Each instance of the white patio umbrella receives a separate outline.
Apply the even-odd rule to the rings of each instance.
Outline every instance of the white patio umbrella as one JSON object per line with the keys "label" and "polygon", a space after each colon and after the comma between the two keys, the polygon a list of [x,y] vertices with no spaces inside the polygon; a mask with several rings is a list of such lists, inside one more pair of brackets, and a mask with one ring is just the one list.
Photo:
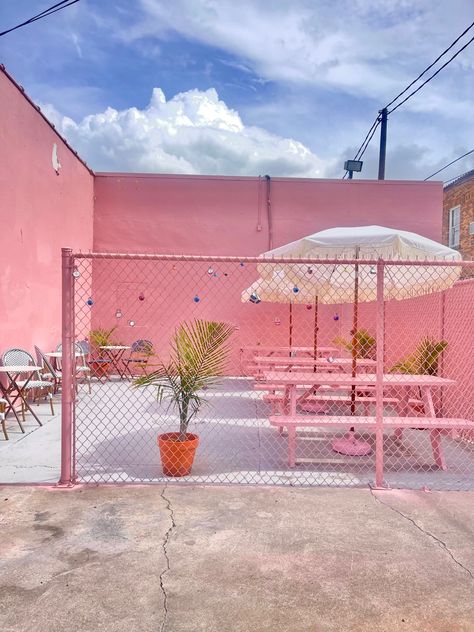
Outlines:
{"label": "white patio umbrella", "polygon": [[241,298],[242,302],[252,302],[256,303],[260,302],[285,303],[289,304],[289,347],[292,347],[293,331],[293,304],[304,304],[314,306],[314,319],[313,336],[314,356],[316,359],[317,351],[318,313],[318,302],[317,291],[315,287],[310,288],[309,284],[301,290],[293,284],[289,283],[285,277],[285,271],[281,269],[275,271],[271,279],[265,278],[260,278],[249,287],[242,292]]}
{"label": "white patio umbrella", "polygon": [[[364,261],[381,258],[385,260],[407,261],[407,265],[387,266],[384,273],[384,299],[401,300],[444,290],[452,286],[461,273],[461,266],[437,266],[435,276],[429,266],[429,261],[458,261],[462,259],[460,253],[434,241],[414,233],[378,226],[363,226],[359,227],[342,227],[325,230],[264,253],[261,259],[269,259],[257,266],[262,282],[275,284],[275,278],[283,279],[286,285],[298,289],[297,296],[317,295],[319,303],[353,303],[352,348],[352,373],[355,377],[357,362],[358,303],[362,302],[375,301],[377,293],[376,269],[369,265],[362,265]],[[323,263],[270,263],[276,257],[288,258],[329,259],[357,259],[356,263],[327,264]],[[352,432],[348,442],[333,447],[338,451],[350,454],[367,454],[368,444],[358,446]],[[351,402],[351,414],[355,415],[355,387],[352,387]],[[408,261],[426,261],[427,266],[409,266]]]}

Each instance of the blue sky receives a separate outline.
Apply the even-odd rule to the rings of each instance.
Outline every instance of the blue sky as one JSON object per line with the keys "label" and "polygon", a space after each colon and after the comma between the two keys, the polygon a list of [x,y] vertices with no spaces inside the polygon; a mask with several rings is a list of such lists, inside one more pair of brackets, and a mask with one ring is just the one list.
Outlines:
{"label": "blue sky", "polygon": [[[81,0],[77,4],[0,39],[0,60],[95,170],[281,175],[311,177],[341,177],[343,160],[353,155],[379,110],[429,63],[474,19],[472,0],[331,0],[173,0]],[[387,178],[422,178],[474,146],[472,115],[474,44],[415,97],[389,118]],[[0,30],[10,27],[51,5],[53,0],[0,0]],[[363,176],[376,176],[378,134],[366,154]],[[442,174],[444,180],[474,166],[471,156]]]}

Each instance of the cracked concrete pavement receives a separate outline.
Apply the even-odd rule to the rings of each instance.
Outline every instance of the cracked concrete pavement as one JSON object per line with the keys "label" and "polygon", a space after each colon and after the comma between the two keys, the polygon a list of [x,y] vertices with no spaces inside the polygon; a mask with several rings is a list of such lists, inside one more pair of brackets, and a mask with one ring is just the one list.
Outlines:
{"label": "cracked concrete pavement", "polygon": [[303,632],[380,631],[467,632],[474,629],[474,551],[473,542],[474,494],[469,492],[422,492],[246,487],[210,487],[170,485],[141,487],[88,487],[65,490],[25,487],[2,487],[0,499],[0,629],[4,632],[82,632],[100,630],[115,632],[215,632]]}

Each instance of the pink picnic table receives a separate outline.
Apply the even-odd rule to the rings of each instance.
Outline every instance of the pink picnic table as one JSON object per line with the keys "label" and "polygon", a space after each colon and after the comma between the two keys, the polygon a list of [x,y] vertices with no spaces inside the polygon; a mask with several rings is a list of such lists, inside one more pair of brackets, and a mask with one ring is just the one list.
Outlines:
{"label": "pink picnic table", "polygon": [[[288,371],[291,369],[301,369],[316,368],[329,371],[336,369],[343,370],[347,370],[352,368],[352,358],[336,358],[332,357],[322,358],[313,358],[301,356],[297,357],[273,356],[255,356],[253,360],[261,369],[268,367],[273,370],[276,366],[280,369]],[[356,361],[357,368],[361,368],[368,369],[376,367],[376,361],[371,359],[361,358]]]}
{"label": "pink picnic table", "polygon": [[[309,415],[307,416],[297,415],[297,403],[324,385],[344,388],[351,387],[377,387],[377,376],[373,373],[361,373],[355,376],[348,373],[264,371],[264,378],[268,386],[275,385],[284,386],[284,415],[270,418],[272,425],[288,426],[289,454],[289,464],[294,467],[296,447],[296,426],[301,425],[348,425],[370,429],[381,429],[375,417]],[[400,389],[401,394],[400,403],[398,407],[399,417],[382,417],[382,427],[394,427],[396,439],[401,439],[403,428],[417,425],[421,428],[425,427],[429,429],[433,452],[436,464],[442,469],[446,469],[440,438],[440,429],[458,427],[469,422],[462,420],[454,420],[437,418],[431,389],[438,387],[453,386],[456,382],[451,379],[428,375],[382,374],[382,388]],[[411,387],[419,387],[425,409],[425,416],[417,418],[407,416],[409,405],[409,395]],[[298,397],[298,387],[305,387],[304,394]],[[379,457],[383,461],[383,448]]]}
{"label": "pink picnic table", "polygon": [[[291,354],[295,356],[304,355],[313,357],[314,353],[314,347],[308,346],[279,346],[275,345],[271,346],[266,346],[256,345],[254,346],[245,346],[240,349],[241,353],[248,352],[254,354],[256,353],[261,356],[272,356],[275,354]],[[323,357],[338,351],[337,348],[330,346],[317,346],[317,355]]]}

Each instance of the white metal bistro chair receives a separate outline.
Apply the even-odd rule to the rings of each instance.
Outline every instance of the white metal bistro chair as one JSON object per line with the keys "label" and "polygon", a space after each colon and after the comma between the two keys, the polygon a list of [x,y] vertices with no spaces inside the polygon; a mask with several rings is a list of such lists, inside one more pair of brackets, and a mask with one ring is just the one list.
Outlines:
{"label": "white metal bistro chair", "polygon": [[[38,371],[36,371],[31,380],[17,380],[18,387],[25,390],[27,395],[31,393],[32,400],[38,403],[40,396],[46,397],[50,404],[52,416],[54,413],[53,394],[54,388],[54,384]],[[19,348],[11,348],[4,352],[2,356],[2,365],[6,367],[11,366],[35,366],[35,362],[33,356],[28,352]],[[22,415],[24,420],[24,408],[22,405]],[[42,425],[39,419],[34,415],[40,425]]]}

